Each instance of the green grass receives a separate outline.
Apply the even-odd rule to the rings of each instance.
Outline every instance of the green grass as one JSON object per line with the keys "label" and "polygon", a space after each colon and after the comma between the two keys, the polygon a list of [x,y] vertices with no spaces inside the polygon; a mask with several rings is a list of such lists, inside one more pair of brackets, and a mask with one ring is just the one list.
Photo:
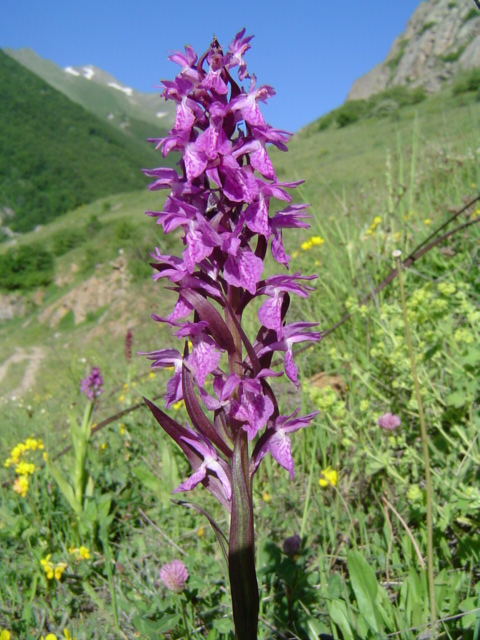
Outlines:
{"label": "green grass", "polygon": [[[355,640],[391,637],[418,638],[429,622],[426,572],[421,568],[426,552],[424,469],[417,407],[410,371],[397,281],[365,305],[358,304],[393,268],[392,250],[400,248],[405,256],[466,201],[477,196],[480,183],[479,103],[452,96],[450,90],[414,106],[402,107],[398,118],[366,119],[342,129],[319,130],[314,123],[294,137],[288,154],[273,154],[279,180],[307,177],[298,198],[311,202],[312,228],[284,234],[287,251],[292,255],[291,272],[319,273],[309,301],[292,300],[289,320],[316,320],[324,330],[350,311],[351,319],[297,358],[302,384],[298,394],[279,382],[278,395],[282,410],[321,411],[314,425],[293,435],[294,481],[268,457],[262,462],[254,483],[257,564],[261,596],[260,638],[318,639],[322,633]],[[192,638],[231,639],[231,612],[223,556],[207,521],[197,512],[170,503],[170,491],[190,473],[185,459],[143,408],[117,419],[94,435],[88,463],[94,482],[89,519],[79,530],[52,478],[38,468],[24,499],[12,490],[14,468],[0,469],[0,542],[5,559],[0,604],[0,627],[11,629],[15,638],[35,639],[67,628],[77,638],[185,638],[182,597]],[[98,308],[83,324],[51,327],[38,321],[38,313],[93,276],[107,278],[120,248],[130,261],[142,261],[135,248],[160,246],[181,251],[179,238],[164,238],[143,210],[161,207],[162,197],[148,192],[117,195],[88,205],[20,240],[29,245],[34,238],[48,248],[63,229],[84,229],[95,216],[99,224],[88,240],[56,258],[56,275],[71,277],[47,289],[43,303],[29,316],[0,326],[0,363],[18,346],[28,352],[37,345],[44,349],[42,368],[30,395],[10,399],[11,384],[3,385],[0,409],[2,458],[29,436],[42,437],[51,456],[69,444],[67,418],[84,410],[78,386],[89,365],[101,366],[106,387],[93,416],[98,423],[140,399],[164,394],[168,371],[149,378],[147,360],[135,355],[127,368],[123,337],[133,327],[133,353],[175,345],[175,339],[149,316],[170,313],[175,296],[137,272],[125,294],[125,304]],[[440,638],[478,639],[480,540],[479,444],[480,352],[477,345],[480,329],[479,228],[473,224],[427,254],[404,274],[408,313],[429,437],[434,499],[434,566]],[[177,597],[157,584],[160,565],[181,557],[191,574],[186,593]],[[202,488],[184,497],[204,507],[225,528],[226,516]],[[48,580],[39,562],[50,553],[52,563],[68,563],[60,581]],[[401,416],[401,426],[389,434],[375,424],[387,411]],[[283,552],[283,541],[297,532],[302,534],[301,551],[292,558]],[[321,487],[318,482],[328,467],[339,472],[336,486]],[[67,551],[82,544],[91,550],[92,558],[81,561]],[[67,474],[72,465],[71,452],[58,460]],[[256,318],[252,312],[245,327],[251,334]],[[24,371],[19,364],[11,381],[16,384]],[[41,451],[28,454],[40,466]],[[321,236],[323,243],[308,244],[309,238]],[[480,216],[478,202],[469,215]],[[267,274],[279,269],[268,261]],[[174,416],[186,420],[183,407]]]}

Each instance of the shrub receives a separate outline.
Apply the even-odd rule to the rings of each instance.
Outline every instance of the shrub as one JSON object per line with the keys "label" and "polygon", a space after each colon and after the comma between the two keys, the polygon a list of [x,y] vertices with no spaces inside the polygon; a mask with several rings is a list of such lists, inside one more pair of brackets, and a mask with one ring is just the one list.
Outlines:
{"label": "shrub", "polygon": [[336,117],[335,119],[338,127],[342,128],[351,124],[359,120],[365,113],[367,104],[365,100],[353,100],[347,102],[336,111]]}
{"label": "shrub", "polygon": [[453,86],[452,90],[454,95],[459,95],[463,93],[479,91],[480,89],[480,68],[477,68],[470,71],[469,73],[461,75],[457,80]]}
{"label": "shrub", "polygon": [[24,245],[8,250],[4,255],[0,256],[0,289],[11,291],[14,290],[28,290],[47,286],[53,282],[54,276],[54,257],[50,252],[39,245]]}
{"label": "shrub", "polygon": [[126,242],[137,239],[138,235],[137,227],[132,223],[127,220],[123,220],[118,223],[115,228],[115,238],[122,242]]}
{"label": "shrub", "polygon": [[55,256],[61,256],[73,249],[84,242],[86,238],[86,232],[79,229],[74,229],[70,228],[56,233],[52,239],[52,251]]}

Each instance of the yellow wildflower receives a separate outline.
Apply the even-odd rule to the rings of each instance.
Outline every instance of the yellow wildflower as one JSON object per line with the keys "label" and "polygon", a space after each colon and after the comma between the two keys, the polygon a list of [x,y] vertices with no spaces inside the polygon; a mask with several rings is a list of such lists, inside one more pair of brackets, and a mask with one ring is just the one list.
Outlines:
{"label": "yellow wildflower", "polygon": [[172,405],[172,406],[175,411],[179,410],[182,406],[183,404],[183,400],[180,400]]}
{"label": "yellow wildflower", "polygon": [[17,464],[16,469],[16,473],[19,475],[27,476],[29,474],[33,474],[35,470],[35,466],[33,463],[29,463],[22,461],[21,461]]}
{"label": "yellow wildflower", "polygon": [[266,491],[264,491],[262,495],[263,500],[268,503],[269,502],[271,501],[271,495]]}
{"label": "yellow wildflower", "polygon": [[330,485],[336,487],[338,479],[338,475],[337,471],[332,469],[329,465],[326,469],[321,471],[321,476],[322,476],[319,480],[319,484],[322,488],[326,488]]}
{"label": "yellow wildflower", "polygon": [[125,426],[124,424],[120,424],[120,434],[123,435],[124,435],[125,431]]}
{"label": "yellow wildflower", "polygon": [[41,635],[41,640],[57,640],[57,636],[55,634],[51,633],[49,633],[45,638],[42,636]]}
{"label": "yellow wildflower", "polygon": [[79,555],[82,560],[86,560],[90,559],[91,555],[89,549],[83,546],[80,546],[80,547],[78,550]]}
{"label": "yellow wildflower", "polygon": [[292,258],[295,259],[297,258],[299,254],[298,250],[295,250],[292,255]]}
{"label": "yellow wildflower", "polygon": [[204,528],[202,527],[200,527],[197,531],[197,536],[199,537],[203,537],[205,532]]}
{"label": "yellow wildflower", "polygon": [[151,371],[152,372],[149,372],[148,378],[150,379],[154,379],[156,376],[155,372]]}
{"label": "yellow wildflower", "polygon": [[43,450],[43,443],[40,438],[37,440],[33,438],[27,438],[25,442],[26,449],[29,449],[34,451],[38,448]]}
{"label": "yellow wildflower", "polygon": [[311,240],[307,240],[309,241],[304,241],[301,245],[301,249],[305,251],[309,250],[312,248],[312,244]]}
{"label": "yellow wildflower", "polygon": [[28,477],[25,475],[19,475],[15,480],[13,484],[13,490],[17,493],[22,497],[26,497],[25,496],[28,490],[29,484]]}
{"label": "yellow wildflower", "polygon": [[10,640],[11,638],[11,632],[5,629],[4,630],[0,630],[0,640]]}
{"label": "yellow wildflower", "polygon": [[54,573],[55,579],[59,581],[61,578],[63,573],[67,567],[68,565],[65,563],[59,563],[55,566]]}
{"label": "yellow wildflower", "polygon": [[310,240],[312,246],[320,246],[325,242],[323,238],[319,236],[313,236]]}
{"label": "yellow wildflower", "polygon": [[75,640],[77,639],[73,637],[67,629],[65,629],[64,632],[64,640]]}
{"label": "yellow wildflower", "polygon": [[46,575],[47,579],[53,579],[54,575],[54,568],[51,562],[50,563],[51,554],[48,554],[45,558],[40,561],[40,563],[43,568]]}
{"label": "yellow wildflower", "polygon": [[425,225],[429,225],[431,224],[431,220],[430,218],[426,218],[425,220],[424,218],[424,223]]}

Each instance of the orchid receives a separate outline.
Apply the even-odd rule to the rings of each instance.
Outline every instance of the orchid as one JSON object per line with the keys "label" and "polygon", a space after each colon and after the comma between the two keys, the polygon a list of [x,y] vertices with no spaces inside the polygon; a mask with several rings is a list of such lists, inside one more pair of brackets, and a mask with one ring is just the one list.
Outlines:
{"label": "orchid", "polygon": [[[183,349],[164,348],[144,354],[152,361],[152,368],[173,368],[164,398],[166,410],[183,398],[189,421],[183,426],[149,400],[145,400],[159,424],[184,452],[192,468],[192,473],[173,492],[190,491],[200,484],[213,494],[230,514],[230,530],[227,547],[219,535],[229,570],[236,637],[240,640],[257,638],[259,599],[254,560],[253,478],[263,458],[269,454],[294,478],[290,435],[310,424],[317,413],[300,416],[298,407],[291,415],[282,415],[268,378],[285,375],[298,387],[298,371],[293,358],[293,345],[306,341],[319,342],[322,332],[312,330],[317,323],[285,321],[292,294],[306,299],[314,288],[308,284],[317,276],[277,274],[266,278],[262,275],[269,248],[274,260],[288,270],[290,260],[283,246],[283,231],[292,228],[308,228],[305,204],[293,204],[290,192],[302,182],[279,182],[268,153],[269,144],[285,152],[290,134],[266,124],[259,105],[275,94],[273,87],[258,84],[255,76],[248,73],[244,57],[252,38],[242,30],[235,37],[225,54],[215,37],[206,53],[199,57],[190,46],[169,56],[181,69],[174,81],[163,81],[165,99],[175,101],[177,110],[174,127],[164,138],[151,140],[164,156],[174,150],[182,154],[176,170],[169,168],[144,169],[145,174],[153,179],[150,190],[170,189],[162,210],[145,212],[162,226],[164,233],[181,232],[184,249],[181,255],[166,255],[157,247],[152,253],[153,280],[167,279],[178,298],[173,311],[165,317],[154,315],[153,320],[170,326],[176,338],[183,341]],[[248,337],[241,324],[244,310],[256,299],[261,300],[257,314],[259,325],[256,336]],[[271,369],[274,353],[284,353],[284,372]],[[271,213],[271,201],[282,200],[288,206]],[[232,75],[237,67],[239,84]],[[212,381],[213,392],[206,387]],[[214,523],[216,534],[221,529]]]}

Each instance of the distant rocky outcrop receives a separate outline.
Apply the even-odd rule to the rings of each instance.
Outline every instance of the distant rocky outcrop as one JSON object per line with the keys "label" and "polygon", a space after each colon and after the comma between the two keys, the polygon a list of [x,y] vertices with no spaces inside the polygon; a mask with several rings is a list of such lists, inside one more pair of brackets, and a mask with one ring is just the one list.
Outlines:
{"label": "distant rocky outcrop", "polygon": [[50,306],[41,311],[38,317],[39,322],[46,323],[51,327],[57,327],[62,319],[69,313],[73,316],[73,321],[75,325],[87,320],[88,315],[108,306],[119,303],[125,296],[128,285],[129,277],[126,265],[126,260],[122,255],[110,263],[110,271],[102,276],[95,274],[80,285],[71,290]]}
{"label": "distant rocky outcrop", "polygon": [[480,11],[472,0],[426,0],[420,4],[411,17],[404,32],[396,38],[385,60],[366,74],[355,81],[346,100],[365,99],[374,94],[395,86],[422,87],[429,93],[437,92],[449,79],[460,71],[480,67]]}

